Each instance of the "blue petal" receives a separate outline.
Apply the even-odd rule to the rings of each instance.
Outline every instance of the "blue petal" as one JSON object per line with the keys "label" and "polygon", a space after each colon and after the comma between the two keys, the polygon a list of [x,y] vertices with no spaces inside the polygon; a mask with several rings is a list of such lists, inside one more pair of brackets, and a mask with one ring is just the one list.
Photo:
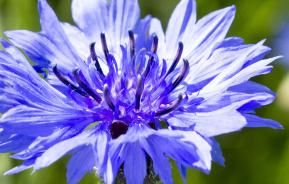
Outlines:
{"label": "blue petal", "polygon": [[40,16],[40,20],[42,31],[43,32],[47,35],[48,39],[52,41],[55,45],[59,49],[68,56],[71,57],[72,61],[77,62],[79,61],[80,63],[82,62],[77,54],[75,50],[71,45],[67,37],[64,32],[60,23],[57,17],[54,12],[49,5],[48,6],[47,0],[38,0],[38,8]]}
{"label": "blue petal", "polygon": [[223,166],[224,166],[225,162],[225,160],[223,156],[221,148],[218,142],[213,138],[210,139],[211,143],[210,143],[212,147],[212,157],[213,161]]}
{"label": "blue petal", "polygon": [[120,167],[124,160],[123,147],[123,146],[121,143],[117,144],[113,144],[113,140],[110,144],[109,150],[108,153],[108,158],[106,168],[105,166],[104,179],[105,183],[112,184],[114,180],[117,175],[119,167]]}
{"label": "blue petal", "polygon": [[[2,94],[6,96],[9,100],[8,102],[6,98],[6,102],[10,105],[14,103],[14,107],[19,104],[32,105],[36,107],[41,104],[41,108],[45,104],[50,104],[54,102],[58,102],[55,104],[61,104],[65,106],[63,103],[64,97],[60,94],[54,89],[44,81],[38,75],[29,64],[28,60],[22,60],[15,54],[17,58],[15,59],[10,55],[6,52],[0,51],[0,67],[2,71],[0,75],[1,75],[0,82],[1,89],[0,90]],[[5,97],[0,99],[5,101]],[[48,100],[49,99],[54,99],[54,101]]]}
{"label": "blue petal", "polygon": [[127,148],[127,153],[125,157],[124,170],[126,181],[129,184],[142,184],[147,172],[147,169],[146,164],[147,164],[146,160],[145,156],[146,157],[139,144],[138,143],[134,143],[134,144],[127,145],[126,150]]}
{"label": "blue petal", "polygon": [[67,182],[70,184],[76,184],[84,177],[86,173],[92,171],[95,163],[93,152],[94,151],[90,148],[88,147],[86,148],[82,148],[80,149],[71,157],[67,166]]}
{"label": "blue petal", "polygon": [[28,69],[30,67],[30,63],[28,62],[27,61],[23,54],[14,46],[9,43],[8,41],[1,39],[0,40],[2,45],[6,52],[10,54],[15,60],[15,61],[20,62],[22,63],[20,64],[24,64]]}
{"label": "blue petal", "polygon": [[128,31],[130,30],[134,30],[135,27],[140,17],[140,11],[139,7],[138,2],[137,0],[129,0],[131,1],[123,0],[112,0],[109,9],[109,24],[108,28],[109,30],[109,34],[111,34],[111,43],[118,45],[124,41],[124,39],[128,37]]}
{"label": "blue petal", "polygon": [[50,134],[61,125],[65,125],[67,126],[72,123],[77,123],[83,126],[87,125],[86,123],[94,122],[93,118],[84,115],[82,111],[73,111],[73,109],[68,110],[62,109],[53,108],[51,105],[50,108],[45,110],[43,109],[33,108],[21,105],[18,106],[7,111],[1,118],[0,121],[3,127],[8,128],[12,131],[16,133],[20,133],[28,135],[42,136],[46,136]]}
{"label": "blue petal", "polygon": [[[219,109],[225,108],[229,108],[240,111],[241,112],[250,112],[261,106],[269,104],[275,99],[275,95],[270,91],[257,91],[257,88],[253,89],[251,88],[250,90],[250,86],[254,86],[258,87],[258,85],[250,85],[254,83],[249,82],[245,82],[239,86],[235,88],[236,89],[231,88],[232,91],[227,91],[222,94],[217,95],[213,98],[212,98],[205,100],[200,104],[196,107],[192,103],[192,109],[188,108],[188,111],[195,112],[206,112],[215,111]],[[237,89],[241,87],[243,87],[247,89],[248,90],[240,89],[238,92]]]}
{"label": "blue petal", "polygon": [[91,41],[100,41],[100,34],[104,32],[106,32],[107,28],[108,20],[108,4],[106,0],[73,0],[72,3],[72,15],[74,20],[79,27]]}
{"label": "blue petal", "polygon": [[186,113],[176,114],[172,117],[168,119],[168,121],[171,126],[180,127],[194,127],[194,130],[205,136],[210,137],[226,133],[237,131],[241,129],[246,125],[246,121],[242,114],[236,111],[231,110],[222,110],[221,108],[221,110],[204,113]]}
{"label": "blue petal", "polygon": [[24,149],[13,155],[12,158],[16,159],[25,160],[37,157],[43,153],[46,149],[62,141],[70,138],[73,137],[78,134],[82,131],[84,127],[78,128],[80,127],[76,127],[70,128],[71,127],[66,127],[64,128],[60,128],[56,130],[51,134],[47,136],[36,137],[34,141],[26,148],[28,149]]}
{"label": "blue petal", "polygon": [[184,53],[184,57],[188,59],[193,61],[197,61],[206,55],[210,54],[211,50],[215,47],[217,43],[222,42],[225,37],[230,27],[235,15],[235,6],[230,7],[226,8],[213,12],[201,19],[196,23],[194,31],[191,31],[184,35],[182,39],[184,45],[191,45],[187,48],[185,47]]}
{"label": "blue petal", "polygon": [[[160,130],[156,131],[142,125],[137,125],[130,127],[127,133],[112,141],[109,151],[109,160],[111,163],[112,171],[106,171],[115,176],[119,168],[122,163],[126,164],[128,154],[129,155],[139,154],[139,152],[135,153],[129,148],[134,147],[139,150],[143,149],[150,157],[153,162],[154,172],[161,177],[162,182],[170,184],[173,183],[171,176],[171,168],[167,157],[171,158],[176,161],[177,164],[182,164],[186,167],[194,167],[206,173],[210,172],[211,164],[211,146],[205,139],[195,132],[191,131],[169,130]],[[139,180],[141,178],[133,178]],[[142,178],[143,171],[142,173],[140,177]],[[138,155],[142,157],[142,154]]]}
{"label": "blue petal", "polygon": [[39,67],[48,68],[49,64],[53,65],[57,64],[67,71],[71,71],[77,67],[83,67],[84,64],[71,44],[64,31],[62,25],[58,20],[54,12],[49,6],[45,0],[39,0],[38,5],[40,16],[40,20],[42,29],[42,33],[34,33],[27,31],[9,31],[5,33],[12,43],[19,47],[23,49],[27,54]]}
{"label": "blue petal", "polygon": [[[0,109],[0,113],[4,113],[5,112],[9,109],[20,104],[19,103],[17,100],[13,99],[6,98],[8,97],[4,95],[0,95],[0,100],[1,104]],[[2,87],[1,84],[0,86]]]}
{"label": "blue petal", "polygon": [[[209,173],[211,166],[211,146],[206,139],[205,139],[195,131],[167,130],[161,130],[157,132],[161,136],[166,137],[171,144],[163,144],[163,147],[165,154],[174,159],[178,163],[180,163],[187,167],[193,167],[198,169],[206,173]],[[157,149],[160,149],[160,144]]]}
{"label": "blue petal", "polygon": [[[247,81],[247,82],[234,86],[233,86],[227,90],[242,93],[252,94],[261,93],[265,93],[273,95],[271,96],[276,96],[274,95],[276,94],[267,87],[261,84],[259,84],[255,82],[251,81]],[[265,105],[267,104],[263,104],[261,105]]]}
{"label": "blue petal", "polygon": [[151,19],[152,21],[152,17],[148,15],[144,18],[140,20],[134,30],[134,31],[137,36],[135,39],[136,39],[136,50],[139,50],[145,47],[145,48],[149,48],[147,41],[148,41],[148,37],[147,33],[142,30],[149,30]]}
{"label": "blue petal", "polygon": [[27,148],[34,140],[35,138],[31,136],[19,135],[11,133],[8,133],[4,130],[3,129],[0,133],[0,152],[3,153],[10,152],[14,153],[22,150]]}
{"label": "blue petal", "polygon": [[[46,167],[53,163],[65,155],[69,153],[76,153],[80,150],[86,149],[93,150],[93,157],[90,157],[96,165],[100,171],[99,174],[103,174],[104,168],[105,170],[104,165],[106,165],[107,147],[107,143],[105,142],[104,141],[105,145],[101,146],[102,144],[98,141],[103,141],[103,136],[108,136],[107,133],[103,132],[100,130],[96,132],[94,131],[96,130],[91,129],[71,138],[60,142],[47,149],[43,154],[36,159],[36,163],[34,165],[34,170],[38,170],[42,168]],[[79,156],[83,154],[84,153],[78,153],[81,154],[77,156]]]}
{"label": "blue petal", "polygon": [[[196,65],[193,67],[191,69],[186,80],[189,84],[193,83],[201,83],[202,81],[206,81],[206,83],[201,85],[206,85],[219,75],[222,76],[222,73],[230,73],[230,76],[236,75],[241,70],[251,61],[258,61],[257,58],[261,58],[271,50],[268,47],[261,45],[263,43],[261,42],[257,45],[239,45],[238,40],[235,46],[225,47],[218,47],[211,53],[209,57],[202,60]],[[229,75],[225,77],[230,78]]]}
{"label": "blue petal", "polygon": [[97,138],[97,142],[95,143],[94,148],[96,151],[96,155],[94,155],[96,161],[97,167],[97,171],[100,176],[103,176],[106,168],[105,168],[107,163],[108,155],[107,155],[109,147],[110,137],[106,132],[98,132]]}
{"label": "blue petal", "polygon": [[215,49],[221,48],[225,48],[239,46],[243,44],[244,42],[245,41],[241,38],[237,37],[231,37],[224,39]]}
{"label": "blue petal", "polygon": [[[172,184],[173,182],[171,176],[171,169],[170,164],[167,158],[163,154],[161,150],[156,149],[155,145],[153,145],[146,141],[146,137],[152,134],[154,132],[147,128],[138,127],[137,125],[130,128],[126,134],[119,137],[119,138],[112,141],[109,151],[110,159],[112,167],[114,178],[117,173],[119,167],[123,161],[126,165],[126,161],[125,157],[129,155],[133,156],[132,150],[127,148],[128,147],[139,145],[137,147],[141,146],[145,151],[152,159],[155,173],[159,175],[162,181],[166,184]],[[138,177],[143,177],[143,170]],[[132,178],[138,180],[141,178]],[[142,154],[138,155],[142,157]]]}
{"label": "blue petal", "polygon": [[283,126],[277,122],[275,121],[274,120],[261,118],[255,115],[251,114],[244,114],[245,117],[247,121],[247,123],[246,127],[254,128],[261,127],[266,127],[276,129],[283,129]]}
{"label": "blue petal", "polygon": [[173,183],[172,176],[171,168],[169,160],[165,157],[163,153],[154,146],[157,146],[153,144],[149,144],[152,143],[147,141],[142,141],[142,145],[145,150],[152,160],[155,174],[159,175],[159,176],[164,184],[171,184]]}
{"label": "blue petal", "polygon": [[58,65],[59,66],[67,71],[69,71],[75,67],[74,63],[70,61],[73,61],[70,55],[66,55],[54,44],[44,35],[40,33],[35,33],[28,31],[9,31],[4,34],[9,38],[11,42],[25,51],[25,52],[39,67],[48,68],[50,64],[54,66],[54,65]]}
{"label": "blue petal", "polygon": [[[279,57],[261,60],[257,62],[253,62],[253,63],[251,59],[256,60],[253,58],[259,58],[258,54],[263,55],[263,51],[261,44],[264,42],[261,42],[251,47],[243,54],[238,57],[234,62],[229,65],[225,66],[228,69],[217,70],[223,72],[219,74],[204,87],[203,87],[199,94],[201,97],[203,92],[208,97],[217,95],[216,93],[220,94],[220,93],[224,92],[229,88],[247,81],[251,78],[258,75],[265,74],[270,72],[273,66],[269,66],[270,63],[279,58]],[[252,63],[248,66],[244,67],[248,61],[249,62]],[[195,71],[190,71],[193,72]],[[207,75],[202,75],[205,76]]]}
{"label": "blue petal", "polygon": [[187,184],[186,178],[187,176],[187,168],[181,164],[177,164],[178,169],[180,173],[182,180],[184,184]]}
{"label": "blue petal", "polygon": [[95,137],[93,136],[90,137],[88,133],[85,132],[81,134],[72,138],[65,140],[57,144],[56,144],[45,151],[41,156],[37,158],[36,162],[34,165],[34,170],[38,170],[40,169],[48,166],[56,161],[71,151],[75,149],[86,145],[91,146],[91,144],[95,143]]}
{"label": "blue petal", "polygon": [[28,169],[32,168],[35,162],[35,159],[31,159],[26,161],[22,164],[23,165],[17,166],[5,172],[4,175],[12,175],[23,171]]}
{"label": "blue petal", "polygon": [[[72,25],[68,23],[62,23],[62,27],[70,42],[77,52],[78,54],[84,61],[87,60],[88,56],[90,56],[89,46],[92,41],[87,38],[87,37],[79,28]],[[99,43],[101,42],[96,42]]]}
{"label": "blue petal", "polygon": [[[77,110],[77,105],[73,103],[42,79],[39,76],[33,69],[27,60],[16,52],[15,48],[5,43],[5,47],[8,52],[0,51],[0,64],[1,74],[0,82],[1,102],[5,104],[9,109],[2,116],[0,120],[4,128],[8,128],[12,131],[16,133],[39,136],[43,136],[49,134],[62,123],[68,123],[77,122],[78,124],[82,124],[88,121],[93,122],[94,118],[90,119],[84,111],[82,107],[78,107],[82,110]],[[86,117],[80,118],[81,114]],[[81,123],[81,119],[85,121]],[[4,97],[9,100],[8,102]],[[7,110],[5,107],[3,110]],[[9,54],[10,52],[13,56]]]}
{"label": "blue petal", "polygon": [[[178,41],[182,38],[183,34],[189,33],[192,34],[192,29],[193,31],[195,27],[196,17],[196,5],[195,0],[181,0],[175,9],[169,20],[166,33],[166,42],[168,51],[174,51],[177,49]],[[187,40],[187,42],[191,41],[192,40]]]}
{"label": "blue petal", "polygon": [[[158,38],[158,44],[159,46],[157,52],[160,56],[162,56],[166,58],[168,57],[166,51],[166,44],[167,46],[165,35],[163,30],[162,25],[159,19],[153,18],[152,19],[150,23],[149,34],[152,35],[156,35]],[[167,62],[170,62],[172,60],[167,60]]]}
{"label": "blue petal", "polygon": [[[262,106],[272,103],[275,98],[275,93],[274,93],[268,88],[267,87],[257,83],[250,81],[232,87],[228,90],[236,92],[236,96],[237,95],[239,94],[239,98],[245,94],[251,94],[250,96],[255,96],[255,98],[252,98],[252,100],[243,105],[238,110],[242,112],[250,112]],[[248,99],[250,98],[249,95],[248,95]]]}

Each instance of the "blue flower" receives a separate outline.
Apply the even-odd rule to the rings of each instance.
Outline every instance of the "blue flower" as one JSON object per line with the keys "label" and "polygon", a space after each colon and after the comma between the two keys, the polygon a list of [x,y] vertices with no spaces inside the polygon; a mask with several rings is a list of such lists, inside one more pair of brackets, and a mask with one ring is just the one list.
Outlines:
{"label": "blue flower", "polygon": [[[26,31],[7,31],[6,35],[11,43],[1,40],[4,49],[0,53],[0,98],[1,104],[0,111],[3,115],[0,120],[0,151],[13,153],[12,158],[23,160],[23,164],[10,170],[5,174],[13,174],[31,168],[37,170],[50,165],[65,155],[71,155],[67,168],[67,179],[70,184],[78,183],[87,172],[95,172],[107,183],[113,183],[119,169],[123,169],[127,183],[142,183],[147,173],[148,163],[152,163],[154,172],[165,183],[173,183],[171,176],[170,159],[174,160],[180,169],[182,177],[185,178],[187,168],[196,168],[206,173],[210,172],[212,160],[223,165],[224,160],[218,144],[214,139],[215,136],[240,130],[244,127],[261,127],[282,128],[277,122],[256,116],[254,110],[270,103],[274,100],[274,93],[264,86],[250,81],[250,78],[270,72],[272,68],[269,64],[277,58],[263,59],[270,49],[262,45],[264,41],[250,45],[244,44],[241,38],[233,37],[225,38],[235,14],[235,6],[213,12],[196,22],[196,5],[194,0],[183,0],[178,4],[169,21],[167,31],[163,31],[159,20],[150,16],[141,19],[137,0],[113,0],[109,3],[105,0],[72,0],[72,13],[76,26],[60,22],[45,0],[38,0],[41,32],[37,33]],[[15,46],[22,49],[33,62],[32,66]]]}

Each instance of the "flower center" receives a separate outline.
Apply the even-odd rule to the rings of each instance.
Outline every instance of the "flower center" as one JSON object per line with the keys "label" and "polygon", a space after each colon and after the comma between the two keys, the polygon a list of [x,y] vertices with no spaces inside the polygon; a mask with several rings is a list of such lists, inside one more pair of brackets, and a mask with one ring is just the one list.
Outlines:
{"label": "flower center", "polygon": [[[64,84],[79,95],[87,99],[92,100],[94,104],[91,108],[97,107],[105,109],[111,112],[108,116],[114,117],[107,117],[106,122],[109,120],[111,123],[111,129],[113,137],[117,137],[126,131],[128,126],[132,123],[145,123],[153,127],[158,127],[155,125],[150,125],[154,122],[159,121],[160,117],[170,113],[179,107],[185,98],[186,88],[181,84],[185,78],[189,70],[189,64],[187,60],[183,59],[183,67],[178,67],[183,51],[183,43],[179,43],[175,58],[172,60],[169,69],[167,66],[168,60],[164,60],[160,61],[157,54],[159,40],[156,35],[152,36],[150,49],[144,48],[140,49],[136,49],[136,40],[133,32],[129,30],[129,50],[122,46],[122,55],[121,63],[117,63],[114,55],[109,52],[108,45],[106,39],[105,34],[100,34],[103,58],[99,57],[96,53],[95,48],[95,42],[90,45],[90,58],[94,66],[94,72],[84,71],[86,69],[77,69],[72,72],[72,77],[65,76],[58,70],[57,66],[53,66],[53,71],[56,77]],[[93,85],[87,81],[94,81],[92,80],[87,80],[87,76],[93,78],[97,79],[97,84]],[[100,59],[103,60],[108,70],[106,74],[103,69],[104,65],[100,63]],[[93,77],[91,75],[93,72]]]}

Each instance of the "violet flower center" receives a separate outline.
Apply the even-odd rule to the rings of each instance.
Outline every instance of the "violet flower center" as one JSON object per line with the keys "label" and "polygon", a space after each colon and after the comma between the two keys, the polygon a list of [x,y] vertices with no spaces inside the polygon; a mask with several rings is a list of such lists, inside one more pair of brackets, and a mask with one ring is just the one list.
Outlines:
{"label": "violet flower center", "polygon": [[120,72],[114,57],[109,51],[105,34],[100,34],[102,50],[109,72],[105,74],[99,61],[100,57],[95,52],[95,43],[90,44],[90,58],[94,63],[95,71],[100,81],[100,90],[93,89],[87,82],[82,72],[78,69],[74,70],[72,80],[68,79],[58,69],[56,65],[52,70],[59,80],[73,91],[86,98],[92,99],[96,102],[96,106],[105,103],[113,118],[108,117],[110,125],[110,130],[113,138],[117,138],[120,135],[125,133],[130,125],[134,123],[143,123],[147,124],[152,128],[161,128],[160,124],[161,116],[168,114],[179,107],[185,97],[185,93],[178,93],[177,87],[179,87],[189,71],[189,64],[187,60],[183,59],[183,66],[178,66],[181,59],[184,46],[182,42],[179,43],[176,55],[170,67],[167,68],[165,60],[161,63],[157,55],[158,45],[158,37],[153,35],[150,49],[140,49],[137,53],[135,46],[135,37],[133,32],[129,30],[129,55],[124,62],[125,63]]}

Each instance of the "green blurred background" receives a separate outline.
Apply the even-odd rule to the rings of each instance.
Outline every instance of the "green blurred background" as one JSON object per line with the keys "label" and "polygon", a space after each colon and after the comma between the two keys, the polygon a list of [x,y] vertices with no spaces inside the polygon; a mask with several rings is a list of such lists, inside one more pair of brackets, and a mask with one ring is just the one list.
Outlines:
{"label": "green blurred background", "polygon": [[[240,132],[218,137],[226,159],[226,166],[224,167],[214,164],[212,170],[211,174],[207,175],[195,170],[190,170],[188,176],[188,183],[203,184],[289,184],[289,128],[287,129],[289,125],[289,79],[288,74],[289,68],[284,65],[285,62],[289,67],[289,58],[284,58],[275,63],[275,68],[271,74],[259,77],[255,79],[277,92],[278,97],[276,102],[259,110],[258,114],[264,117],[274,119],[280,122],[284,125],[285,129],[280,131],[263,128],[257,129],[246,129]],[[235,4],[237,8],[237,12],[235,20],[230,31],[229,35],[243,37],[247,43],[256,43],[262,39],[267,38],[266,44],[273,48],[271,55],[277,55],[281,54],[274,40],[280,36],[280,29],[286,22],[289,22],[289,0],[197,0],[198,6],[198,16],[199,18],[212,11],[230,5]],[[37,8],[37,0],[0,0],[0,25],[1,37],[3,31],[14,29],[27,29],[35,31],[39,31],[39,26]],[[37,172],[33,174],[31,170],[12,176],[0,176],[0,184],[65,184],[65,164],[68,158],[65,158],[50,167]],[[161,19],[165,27],[171,13],[179,0],[140,0],[142,15],[150,14]],[[64,21],[72,22],[70,14],[70,0],[49,0],[60,19]],[[0,155],[0,173],[2,173],[15,165],[20,163],[8,158],[10,155]],[[99,183],[96,177],[92,174],[85,177],[80,184],[95,184]],[[182,183],[178,174],[174,168],[175,183]],[[287,39],[288,45],[288,53],[289,51],[289,39]],[[287,32],[289,36],[289,28]],[[286,43],[286,39],[282,40]]]}

